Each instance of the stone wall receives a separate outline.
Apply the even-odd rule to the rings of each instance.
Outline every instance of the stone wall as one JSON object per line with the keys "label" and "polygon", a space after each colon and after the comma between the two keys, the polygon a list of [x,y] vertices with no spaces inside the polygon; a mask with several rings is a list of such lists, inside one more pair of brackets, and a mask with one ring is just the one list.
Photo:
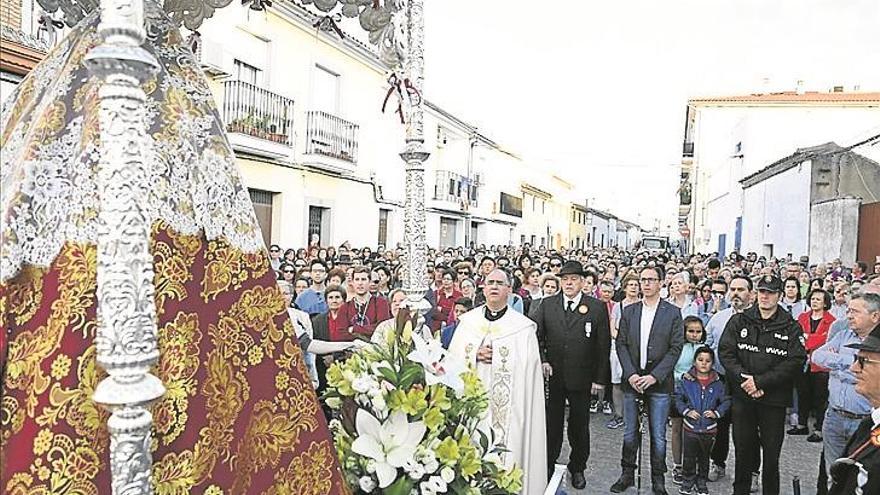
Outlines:
{"label": "stone wall", "polygon": [[858,236],[858,224],[860,199],[852,197],[843,197],[813,204],[811,208],[810,221],[810,232],[809,255],[811,263],[827,262],[839,257],[844,265],[851,266],[856,260]]}

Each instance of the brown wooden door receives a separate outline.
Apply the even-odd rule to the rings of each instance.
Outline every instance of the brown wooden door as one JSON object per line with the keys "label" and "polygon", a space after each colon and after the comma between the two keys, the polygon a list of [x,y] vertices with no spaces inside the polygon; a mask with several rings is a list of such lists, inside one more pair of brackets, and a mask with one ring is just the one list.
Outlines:
{"label": "brown wooden door", "polygon": [[264,242],[267,247],[271,245],[272,215],[272,206],[274,193],[255,189],[249,189],[249,193],[261,231]]}
{"label": "brown wooden door", "polygon": [[865,204],[860,205],[858,236],[857,259],[866,262],[870,268],[880,257],[880,202]]}

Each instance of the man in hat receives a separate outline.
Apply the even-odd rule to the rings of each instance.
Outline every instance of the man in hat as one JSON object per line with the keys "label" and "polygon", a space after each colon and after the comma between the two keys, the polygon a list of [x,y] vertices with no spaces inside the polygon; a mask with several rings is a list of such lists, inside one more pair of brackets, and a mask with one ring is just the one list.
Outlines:
{"label": "man in hat", "polygon": [[462,315],[449,347],[449,353],[465,361],[480,377],[488,393],[489,405],[487,424],[491,426],[495,441],[505,448],[502,459],[506,467],[519,466],[524,472],[522,494],[543,493],[546,487],[546,439],[543,428],[545,421],[544,389],[535,323],[507,306],[512,284],[511,276],[503,270],[493,268],[484,277],[485,304]]}
{"label": "man in hat", "polygon": [[776,276],[767,275],[760,278],[757,287],[757,304],[730,318],[719,342],[719,358],[726,372],[733,398],[732,413],[733,434],[736,460],[733,488],[735,495],[749,495],[752,482],[752,473],[758,463],[757,450],[761,447],[763,494],[779,494],[779,458],[784,438],[785,408],[791,405],[794,379],[803,369],[806,357],[803,332],[787,311],[781,309],[778,304],[783,288],[783,282]]}
{"label": "man in hat", "polygon": [[643,300],[628,306],[622,311],[615,345],[623,372],[621,382],[624,393],[624,415],[625,425],[621,464],[623,473],[610,489],[612,493],[622,493],[635,484],[636,457],[642,443],[639,428],[639,401],[646,407],[651,438],[651,476],[653,495],[666,495],[665,483],[666,461],[666,428],[674,383],[673,370],[681,352],[684,341],[683,323],[680,308],[660,298],[660,282],[664,276],[661,266],[646,266],[638,273]]}
{"label": "man in hat", "polygon": [[604,303],[583,293],[586,273],[579,261],[567,261],[560,268],[558,275],[561,280],[561,292],[544,299],[534,315],[537,328],[544,374],[549,379],[549,395],[547,413],[548,466],[553,466],[561,452],[566,400],[569,405],[568,436],[571,446],[568,467],[573,488],[582,490],[586,485],[584,472],[590,452],[589,405],[591,392],[597,394],[610,379],[610,329],[608,312]]}
{"label": "man in hat", "polygon": [[856,379],[855,391],[868,400],[872,409],[868,418],[863,419],[849,441],[841,459],[835,461],[830,470],[833,480],[830,495],[869,494],[880,493],[880,297],[876,294],[863,294],[853,299],[864,302],[860,307],[850,307],[850,318],[872,323],[874,327],[871,333],[861,341],[845,346],[858,351],[850,368]]}

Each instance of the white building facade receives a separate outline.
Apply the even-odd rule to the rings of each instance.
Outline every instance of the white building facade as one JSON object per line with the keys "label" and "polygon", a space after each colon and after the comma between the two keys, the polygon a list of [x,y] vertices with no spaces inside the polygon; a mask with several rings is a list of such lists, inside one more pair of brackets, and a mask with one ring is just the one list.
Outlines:
{"label": "white building facade", "polygon": [[[743,214],[749,208],[739,180],[800,149],[821,143],[834,142],[846,146],[878,132],[880,128],[880,93],[845,92],[841,87],[832,92],[797,92],[696,99],[689,100],[682,167],[683,183],[689,193],[682,196],[680,227],[688,234],[691,252],[727,254],[735,250],[743,251]],[[788,200],[800,200],[804,192],[793,186],[775,201],[773,207],[785,212]],[[795,255],[806,254],[806,245],[791,245]]]}

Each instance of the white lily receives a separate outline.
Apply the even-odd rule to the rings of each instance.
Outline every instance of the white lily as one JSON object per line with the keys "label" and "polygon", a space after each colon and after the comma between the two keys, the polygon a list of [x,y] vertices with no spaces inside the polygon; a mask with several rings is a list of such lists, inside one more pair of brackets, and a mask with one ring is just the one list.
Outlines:
{"label": "white lily", "polygon": [[415,348],[407,357],[411,361],[421,364],[426,372],[425,377],[427,386],[441,383],[451,388],[459,395],[463,390],[465,385],[460,375],[467,369],[464,363],[455,359],[444,350],[439,340],[426,340],[418,334],[413,334],[412,338]]}
{"label": "white lily", "polygon": [[397,473],[397,468],[403,467],[413,456],[426,431],[426,426],[420,421],[409,423],[405,413],[396,411],[383,423],[361,408],[357,413],[356,420],[356,425],[358,436],[352,443],[352,451],[375,460],[376,475],[378,479],[380,488],[385,488],[395,481]]}

